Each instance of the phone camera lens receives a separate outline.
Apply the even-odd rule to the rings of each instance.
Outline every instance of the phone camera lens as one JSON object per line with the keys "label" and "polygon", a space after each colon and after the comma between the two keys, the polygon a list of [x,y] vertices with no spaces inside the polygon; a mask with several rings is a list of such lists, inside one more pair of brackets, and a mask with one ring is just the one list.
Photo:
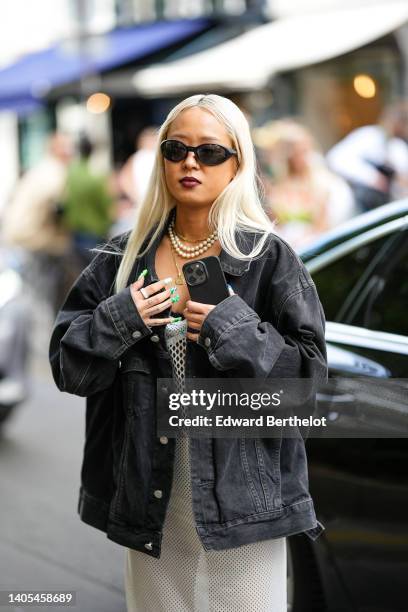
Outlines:
{"label": "phone camera lens", "polygon": [[197,263],[192,263],[185,267],[185,271],[187,283],[192,286],[199,285],[205,280],[206,276],[204,265],[200,262],[195,262]]}

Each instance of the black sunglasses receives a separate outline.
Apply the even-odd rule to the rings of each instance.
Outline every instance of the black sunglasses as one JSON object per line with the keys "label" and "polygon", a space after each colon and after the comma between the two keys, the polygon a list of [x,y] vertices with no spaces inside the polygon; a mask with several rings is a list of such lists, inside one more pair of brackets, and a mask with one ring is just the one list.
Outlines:
{"label": "black sunglasses", "polygon": [[169,161],[174,162],[179,162],[185,160],[190,150],[194,153],[197,159],[204,165],[213,166],[223,163],[232,156],[238,153],[233,149],[227,148],[221,145],[212,143],[202,144],[196,147],[186,145],[181,141],[169,139],[171,140],[164,140],[160,146],[163,157]]}

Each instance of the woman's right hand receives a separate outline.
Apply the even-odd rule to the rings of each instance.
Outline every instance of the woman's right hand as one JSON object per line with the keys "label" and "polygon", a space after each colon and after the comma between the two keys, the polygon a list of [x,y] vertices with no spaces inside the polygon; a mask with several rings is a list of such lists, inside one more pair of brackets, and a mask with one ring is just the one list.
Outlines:
{"label": "woman's right hand", "polygon": [[[176,289],[173,285],[174,282],[171,277],[153,283],[145,287],[142,294],[141,290],[144,284],[144,276],[140,276],[138,280],[130,285],[130,290],[133,301],[145,325],[151,326],[165,325],[175,320],[171,317],[163,318],[152,318],[153,315],[157,315],[172,306],[179,298]],[[167,289],[168,284],[172,286]]]}

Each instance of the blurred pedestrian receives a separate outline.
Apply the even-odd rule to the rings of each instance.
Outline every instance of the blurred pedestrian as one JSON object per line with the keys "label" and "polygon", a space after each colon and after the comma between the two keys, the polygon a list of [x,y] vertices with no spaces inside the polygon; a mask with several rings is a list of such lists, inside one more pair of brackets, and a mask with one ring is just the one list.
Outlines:
{"label": "blurred pedestrian", "polygon": [[113,197],[110,191],[107,177],[95,172],[91,167],[90,160],[94,147],[88,137],[84,135],[79,139],[78,150],[79,157],[71,163],[68,172],[63,201],[63,216],[66,227],[71,231],[73,250],[81,269],[87,266],[94,256],[92,249],[105,242],[114,219]]}
{"label": "blurred pedestrian", "polygon": [[121,189],[130,199],[136,207],[141,203],[146,193],[149,181],[154,164],[158,130],[156,127],[150,126],[143,129],[138,136],[136,143],[136,151],[129,158],[120,172],[118,178]]}
{"label": "blurred pedestrian", "polygon": [[[270,217],[276,222],[275,231],[293,246],[297,247],[331,227],[333,223],[353,215],[353,199],[349,189],[342,181],[329,172],[310,132],[303,126],[291,119],[268,122],[265,126],[253,130],[253,138],[258,147],[265,191],[265,206]],[[334,195],[340,187],[342,195],[341,201]]]}
{"label": "blurred pedestrian", "polygon": [[149,126],[142,129],[137,138],[135,144],[135,152],[128,159],[118,173],[117,181],[121,195],[119,202],[119,216],[114,227],[113,235],[132,228],[135,222],[136,211],[141,204],[146,194],[154,163],[156,152],[158,133],[158,128],[153,126]]}
{"label": "blurred pedestrian", "polygon": [[55,311],[60,307],[66,287],[64,268],[65,256],[70,246],[70,233],[61,221],[61,204],[67,176],[67,168],[73,153],[72,141],[66,134],[56,133],[50,137],[46,153],[39,163],[27,171],[18,182],[4,211],[2,232],[4,243],[24,249],[28,256],[25,272],[31,287],[36,286],[38,295],[50,303]]}
{"label": "blurred pedestrian", "polygon": [[131,230],[134,223],[136,210],[134,203],[130,198],[123,190],[119,179],[122,168],[119,166],[113,169],[110,179],[111,189],[114,199],[115,217],[114,221],[109,230],[109,239],[121,233]]}
{"label": "blurred pedestrian", "polygon": [[327,155],[327,161],[332,170],[347,180],[352,188],[359,208],[361,212],[375,208],[388,202],[395,198],[402,197],[408,194],[408,103],[400,102],[385,108],[380,118],[378,125],[369,125],[358,128],[351,132],[331,149]]}

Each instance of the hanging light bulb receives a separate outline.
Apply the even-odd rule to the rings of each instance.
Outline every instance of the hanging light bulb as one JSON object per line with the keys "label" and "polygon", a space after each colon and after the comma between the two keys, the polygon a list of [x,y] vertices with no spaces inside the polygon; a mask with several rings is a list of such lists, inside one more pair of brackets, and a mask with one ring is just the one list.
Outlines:
{"label": "hanging light bulb", "polygon": [[359,74],[354,77],[353,83],[354,89],[359,96],[365,98],[371,98],[375,97],[377,88],[374,79],[370,76],[366,74]]}
{"label": "hanging light bulb", "polygon": [[89,96],[86,102],[86,107],[89,112],[95,114],[99,114],[103,113],[107,111],[111,104],[111,98],[107,94],[100,92],[96,92]]}

